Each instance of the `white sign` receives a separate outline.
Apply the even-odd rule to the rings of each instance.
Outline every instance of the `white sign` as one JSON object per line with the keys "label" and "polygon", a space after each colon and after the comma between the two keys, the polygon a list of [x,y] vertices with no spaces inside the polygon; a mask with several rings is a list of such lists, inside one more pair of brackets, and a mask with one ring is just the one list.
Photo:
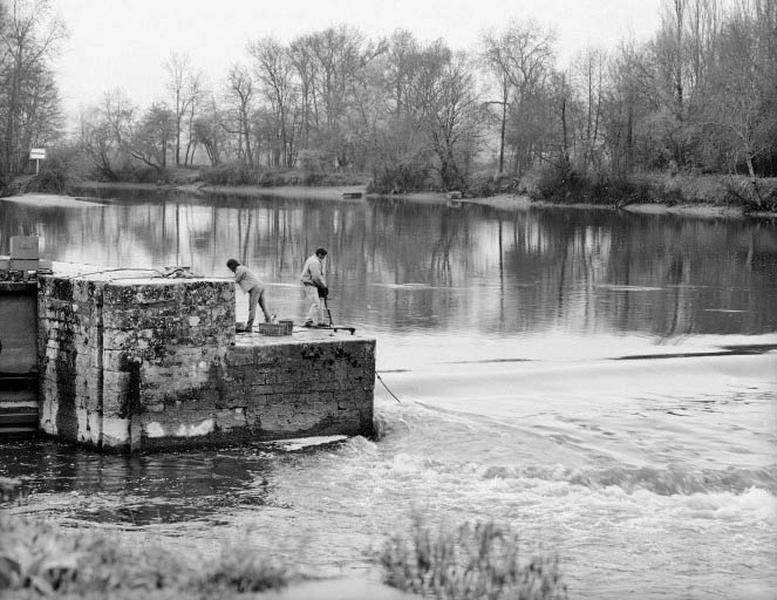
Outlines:
{"label": "white sign", "polygon": [[31,160],[46,160],[46,148],[31,148],[29,158]]}

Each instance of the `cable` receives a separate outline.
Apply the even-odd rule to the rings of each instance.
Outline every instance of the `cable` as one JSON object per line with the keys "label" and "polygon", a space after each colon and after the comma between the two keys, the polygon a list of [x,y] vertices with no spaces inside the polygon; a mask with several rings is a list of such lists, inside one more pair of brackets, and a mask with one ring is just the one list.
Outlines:
{"label": "cable", "polygon": [[105,269],[97,271],[84,273],[77,273],[63,277],[66,279],[71,279],[95,275],[112,272],[130,271],[137,272],[152,272],[162,279],[165,275],[159,270],[151,268],[112,268],[110,269]]}
{"label": "cable", "polygon": [[[176,267],[164,272],[154,268],[129,268],[124,267],[120,268],[103,269],[98,271],[72,274],[64,277],[66,279],[71,279],[114,272],[129,272],[152,273],[155,275],[151,278],[182,279],[193,279],[197,277],[181,267]],[[109,280],[124,279],[132,279],[136,277],[113,277]]]}
{"label": "cable", "polygon": [[391,396],[394,399],[400,404],[401,404],[401,402],[399,398],[390,390],[381,377],[379,372],[377,370],[375,373],[377,378],[381,383],[386,390]]}

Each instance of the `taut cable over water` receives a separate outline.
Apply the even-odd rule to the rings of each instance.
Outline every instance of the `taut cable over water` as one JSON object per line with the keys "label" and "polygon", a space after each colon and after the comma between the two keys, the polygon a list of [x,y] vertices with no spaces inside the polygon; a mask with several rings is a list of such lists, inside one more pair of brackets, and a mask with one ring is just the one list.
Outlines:
{"label": "taut cable over water", "polygon": [[384,381],[381,376],[379,372],[376,371],[376,378],[378,379],[385,389],[389,394],[397,403],[401,404],[401,402],[399,398],[394,394]]}

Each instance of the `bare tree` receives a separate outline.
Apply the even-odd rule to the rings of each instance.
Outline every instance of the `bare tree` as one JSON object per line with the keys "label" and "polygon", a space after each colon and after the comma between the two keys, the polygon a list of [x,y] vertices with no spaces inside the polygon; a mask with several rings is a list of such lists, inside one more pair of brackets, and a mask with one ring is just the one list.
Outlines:
{"label": "bare tree", "polygon": [[688,76],[690,85],[694,91],[700,89],[707,76],[714,57],[714,46],[718,37],[720,29],[721,15],[717,0],[690,0],[686,10],[687,18],[687,31],[686,35],[689,58]]}
{"label": "bare tree", "polygon": [[293,65],[288,50],[272,37],[266,37],[249,45],[249,52],[254,60],[254,69],[263,92],[270,106],[273,116],[275,132],[275,146],[272,153],[272,163],[276,166],[292,166],[294,150],[293,141],[293,127],[289,121],[294,111],[297,98],[292,78],[293,72]]}
{"label": "bare tree", "polygon": [[135,118],[136,108],[133,104],[124,90],[120,88],[116,88],[105,93],[103,97],[100,109],[102,118],[107,122],[115,142],[116,148],[121,149],[128,140],[129,135],[131,134]]}
{"label": "bare tree", "polygon": [[112,181],[117,179],[116,170],[129,160],[129,143],[135,128],[135,117],[136,109],[122,89],[114,89],[105,93],[101,102],[98,106],[82,110],[80,115],[78,136],[79,146],[95,171],[98,178]]}
{"label": "bare tree", "polygon": [[736,170],[737,163],[744,162],[750,177],[756,177],[755,160],[777,149],[775,138],[777,131],[777,89],[774,84],[777,79],[777,54],[769,51],[770,40],[773,49],[777,47],[773,39],[777,26],[777,11],[772,3],[765,0],[758,0],[752,4],[743,2],[729,17],[722,27],[715,64],[710,75],[706,125],[716,133],[718,142],[722,147],[730,149],[729,169]]}
{"label": "bare tree", "polygon": [[318,105],[315,82],[318,76],[318,70],[312,47],[313,35],[305,35],[293,41],[289,48],[289,56],[296,73],[296,77],[298,81],[300,112],[297,122],[301,136],[301,146],[308,148],[311,138],[311,131],[318,127]]}
{"label": "bare tree", "polygon": [[554,60],[553,47],[555,36],[553,32],[542,27],[534,21],[529,20],[524,22],[514,21],[500,34],[488,34],[484,36],[482,56],[498,83],[499,99],[490,102],[501,106],[500,131],[500,153],[499,166],[500,172],[504,170],[504,155],[508,118],[511,106],[514,107],[513,116],[520,119],[523,106],[540,90],[552,69]]}
{"label": "bare tree", "polygon": [[176,113],[163,104],[154,103],[146,112],[135,130],[129,143],[129,151],[131,156],[146,165],[161,171],[166,168],[168,151],[171,140],[176,136]]}
{"label": "bare tree", "polygon": [[387,82],[387,91],[395,106],[386,108],[399,116],[409,113],[414,107],[409,106],[410,101],[412,78],[419,50],[419,45],[412,33],[406,30],[401,29],[394,32],[391,36],[388,43],[387,70],[386,74]]}
{"label": "bare tree", "polygon": [[230,122],[235,124],[227,131],[238,135],[239,143],[239,149],[247,165],[254,167],[254,156],[252,148],[252,129],[251,115],[253,110],[254,94],[253,81],[247,69],[242,66],[233,66],[229,72],[226,93],[231,115]]}
{"label": "bare tree", "polygon": [[194,157],[198,143],[198,139],[194,132],[195,122],[201,105],[206,93],[203,87],[201,75],[198,73],[189,79],[187,92],[190,99],[185,117],[186,119],[186,128],[187,140],[184,158],[184,166],[192,165],[194,161]]}
{"label": "bare tree", "polygon": [[578,136],[583,144],[582,165],[586,170],[592,166],[600,166],[601,158],[599,154],[601,118],[605,83],[604,79],[605,61],[604,52],[598,49],[589,48],[580,55],[575,66],[575,80],[572,84],[579,90],[578,94],[582,107],[582,122]]}
{"label": "bare tree", "polygon": [[[189,56],[185,54],[172,53],[165,64],[168,77],[167,88],[172,100],[172,109],[175,122],[175,166],[181,166],[181,153],[184,118],[187,117],[187,134],[191,132],[197,105],[201,92],[201,75],[193,70]],[[192,139],[188,136],[184,160],[184,167],[189,163],[189,154],[192,148]]]}
{"label": "bare tree", "polygon": [[474,80],[467,57],[462,53],[452,53],[439,39],[423,51],[419,56],[420,61],[413,87],[414,99],[418,104],[422,123],[437,157],[437,167],[443,189],[462,189],[466,184],[466,174],[465,169],[476,147],[480,118],[480,102],[474,90]]}
{"label": "bare tree", "polygon": [[353,106],[354,81],[359,77],[359,72],[374,55],[369,47],[365,48],[364,36],[358,30],[345,26],[338,26],[312,35],[308,42],[316,65],[315,70],[317,76],[313,81],[315,96],[320,104],[317,108],[317,113],[324,118],[319,119],[318,142],[325,151],[335,168],[342,168],[348,165],[351,157],[350,148],[343,127],[348,112]]}
{"label": "bare tree", "polygon": [[226,144],[225,136],[226,131],[222,125],[223,118],[214,98],[211,98],[208,108],[193,122],[193,134],[198,144],[202,145],[206,152],[212,166],[220,165]]}
{"label": "bare tree", "polygon": [[39,143],[54,135],[58,126],[58,96],[52,73],[48,65],[65,33],[65,28],[61,21],[52,15],[50,0],[10,0],[4,21],[0,25],[0,113],[2,119],[3,141],[0,151],[0,172],[18,173],[26,163],[26,155],[30,145]]}
{"label": "bare tree", "polygon": [[112,163],[112,157],[115,151],[114,139],[110,128],[100,115],[99,108],[81,110],[79,117],[79,131],[78,135],[80,148],[96,172],[98,178],[113,181],[116,177]]}
{"label": "bare tree", "polygon": [[602,114],[602,132],[611,168],[619,176],[625,176],[632,172],[636,160],[635,153],[638,145],[639,125],[648,112],[646,107],[643,93],[651,76],[643,54],[633,43],[622,43],[612,56],[608,64],[609,85],[604,98]]}
{"label": "bare tree", "polygon": [[417,72],[421,64],[421,48],[412,34],[405,30],[396,30],[384,44],[385,52],[370,68],[364,81],[364,88],[357,96],[362,127],[361,131],[362,155],[367,166],[373,173],[373,190],[396,193],[422,188],[427,178],[433,153],[426,130],[422,126],[421,107],[415,96]]}

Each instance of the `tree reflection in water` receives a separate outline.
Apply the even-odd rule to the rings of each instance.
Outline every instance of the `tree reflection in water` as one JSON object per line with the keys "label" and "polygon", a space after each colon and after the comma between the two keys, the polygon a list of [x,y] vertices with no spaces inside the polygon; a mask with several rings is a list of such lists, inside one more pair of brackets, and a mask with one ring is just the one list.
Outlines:
{"label": "tree reflection in water", "polygon": [[56,260],[88,263],[102,266],[155,267],[184,263],[199,274],[226,278],[225,259],[235,255],[262,275],[275,299],[292,318],[302,307],[296,280],[303,261],[317,246],[327,246],[330,276],[338,314],[361,326],[400,331],[405,328],[505,334],[561,329],[574,332],[636,332],[665,337],[704,333],[759,333],[777,330],[777,225],[767,222],[727,221],[569,209],[508,211],[466,204],[454,206],[410,203],[399,199],[371,199],[354,202],[268,197],[245,199],[221,195],[191,197],[180,194],[131,193],[115,197],[107,205],[78,208],[43,208],[7,202],[0,203],[0,251],[7,252],[11,234],[37,233],[45,238],[44,254]]}

